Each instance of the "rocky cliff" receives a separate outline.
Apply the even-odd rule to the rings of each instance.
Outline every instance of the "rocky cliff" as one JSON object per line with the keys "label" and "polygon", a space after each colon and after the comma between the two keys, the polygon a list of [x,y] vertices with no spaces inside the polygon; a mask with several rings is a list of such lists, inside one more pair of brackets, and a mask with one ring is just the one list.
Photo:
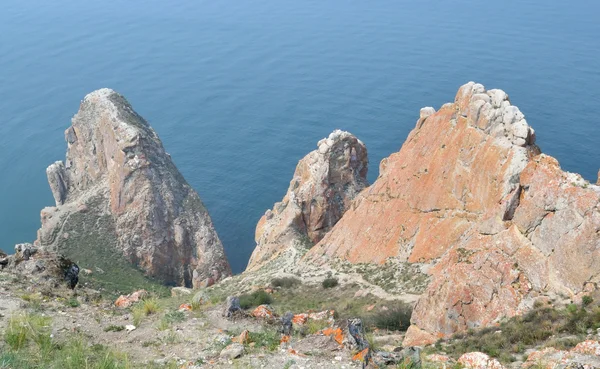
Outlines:
{"label": "rocky cliff", "polygon": [[481,85],[470,82],[460,88],[453,103],[444,104],[437,112],[432,108],[423,108],[417,123],[399,152],[382,161],[378,180],[359,194],[343,217],[304,258],[306,263],[328,264],[339,259],[355,263],[382,263],[389,260],[430,265],[431,282],[417,303],[405,344],[410,345],[429,343],[468,328],[488,325],[531,308],[537,298],[568,296],[576,299],[597,286],[600,263],[600,188],[585,181],[578,175],[562,171],[556,160],[541,153],[535,142],[535,133],[519,109],[511,104],[507,94],[500,90],[487,90]]}
{"label": "rocky cliff", "polygon": [[336,130],[317,144],[318,148],[307,155],[298,163],[286,195],[281,202],[276,203],[272,209],[267,211],[260,220],[256,229],[256,248],[251,256],[247,270],[255,270],[285,251],[296,248],[304,251],[320,240],[338,221],[349,207],[355,196],[368,185],[366,178],[368,166],[367,150],[364,144],[353,135],[347,132]]}
{"label": "rocky cliff", "polygon": [[36,243],[41,246],[59,251],[77,260],[86,257],[93,266],[94,259],[104,259],[116,253],[152,276],[171,284],[208,285],[232,273],[209,215],[198,195],[186,182],[173,163],[155,132],[142,117],[137,114],[123,96],[109,89],[101,89],[86,96],[65,135],[68,147],[65,163],[57,162],[48,167],[47,176],[57,206],[44,209],[41,214],[42,224]]}

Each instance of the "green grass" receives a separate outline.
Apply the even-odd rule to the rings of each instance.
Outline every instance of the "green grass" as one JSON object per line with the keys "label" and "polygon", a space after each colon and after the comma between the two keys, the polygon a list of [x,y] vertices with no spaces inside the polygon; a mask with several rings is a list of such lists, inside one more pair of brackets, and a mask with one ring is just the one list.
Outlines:
{"label": "green grass", "polygon": [[115,226],[114,221],[110,216],[101,213],[103,201],[99,196],[88,201],[89,212],[73,213],[65,222],[62,232],[70,234],[68,238],[59,237],[55,239],[42,240],[42,244],[56,241],[60,252],[83,268],[88,268],[94,272],[90,275],[80,275],[80,283],[87,283],[92,289],[101,290],[110,298],[115,298],[122,294],[126,294],[136,289],[144,289],[158,296],[166,296],[170,295],[170,290],[158,281],[145,276],[144,272],[127,262],[122,252],[116,245]]}
{"label": "green grass", "polygon": [[104,327],[104,332],[119,332],[124,330],[125,328],[124,326],[120,325],[111,325],[105,328]]}
{"label": "green grass", "polygon": [[155,314],[161,311],[161,307],[157,298],[152,297],[149,298],[145,299],[140,302],[136,303],[132,308],[133,322],[136,327],[140,325],[144,318],[150,315]]}
{"label": "green grass", "polygon": [[42,315],[23,313],[25,314],[13,315],[10,319],[8,325],[4,333],[4,340],[9,347],[14,351],[18,351],[25,347],[28,343],[34,343],[38,345],[43,349],[47,348],[50,342],[51,326],[51,319]]}
{"label": "green grass", "polygon": [[67,306],[74,308],[79,307],[80,305],[79,300],[78,302],[77,298],[72,297],[65,302]]}
{"label": "green grass", "polygon": [[294,289],[284,289],[277,291],[272,295],[274,300],[271,305],[275,310],[277,314],[282,315],[289,311],[296,313],[304,313],[310,310],[317,311],[330,310],[334,310],[336,319],[354,318],[358,317],[366,319],[371,313],[365,310],[366,306],[378,303],[383,304],[388,303],[371,295],[360,297],[354,296],[359,287],[348,284],[334,289],[324,289],[318,285],[302,285]]}
{"label": "green grass", "polygon": [[250,341],[255,343],[255,348],[263,348],[269,351],[274,351],[279,348],[280,340],[280,334],[274,330],[266,330],[262,332],[250,332],[249,337]]}
{"label": "green grass", "polygon": [[273,303],[273,297],[267,293],[263,290],[258,290],[254,292],[249,294],[244,294],[239,296],[240,301],[240,305],[242,309],[247,309],[261,305],[269,304]]}
{"label": "green grass", "polygon": [[331,288],[337,287],[339,283],[338,279],[334,278],[328,278],[322,281],[322,287],[326,289]]}
{"label": "green grass", "polygon": [[103,346],[99,345],[90,346],[82,337],[76,336],[68,337],[65,341],[55,342],[51,336],[51,318],[36,314],[18,314],[11,317],[3,336],[6,345],[0,356],[0,369],[22,369],[45,368],[78,369],[82,368],[91,369],[127,369],[131,367],[126,356],[115,353]]}
{"label": "green grass", "polygon": [[168,312],[164,315],[159,323],[158,328],[159,330],[163,331],[169,328],[172,324],[180,322],[182,322],[186,319],[185,313],[175,310],[176,311],[172,311]]}
{"label": "green grass", "polygon": [[306,322],[305,326],[307,335],[308,334],[315,334],[320,331],[330,326],[330,323],[326,320],[315,320],[311,319]]}
{"label": "green grass", "polygon": [[27,305],[30,309],[39,311],[42,307],[43,298],[42,294],[38,292],[39,293],[36,293],[24,294],[20,296],[26,303],[27,301]]}
{"label": "green grass", "polygon": [[[546,307],[540,307],[522,316],[514,317],[496,327],[491,327],[465,333],[457,334],[449,340],[443,350],[453,356],[457,357],[467,352],[480,351],[497,358],[504,362],[515,361],[515,355],[524,353],[526,349],[544,344],[548,346],[555,345],[562,349],[570,349],[584,338],[589,328],[595,330],[600,328],[600,306],[591,307],[590,303],[579,306],[572,304],[563,309],[557,309]],[[577,336],[580,338],[561,338],[560,336]],[[551,337],[556,337],[549,341]]]}
{"label": "green grass", "polygon": [[412,313],[412,308],[410,305],[400,302],[396,302],[391,305],[388,305],[388,310],[380,310],[369,315],[365,319],[365,325],[371,327],[393,331],[404,331],[408,329]]}
{"label": "green grass", "polygon": [[302,283],[299,279],[292,277],[284,277],[280,278],[274,278],[271,282],[271,287],[292,288]]}

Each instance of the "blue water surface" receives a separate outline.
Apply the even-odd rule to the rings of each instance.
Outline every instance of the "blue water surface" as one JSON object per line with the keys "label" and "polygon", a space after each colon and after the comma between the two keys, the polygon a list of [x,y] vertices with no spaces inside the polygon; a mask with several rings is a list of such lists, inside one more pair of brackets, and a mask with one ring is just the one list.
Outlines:
{"label": "blue water surface", "polygon": [[254,247],[254,226],[262,214],[284,195],[298,160],[315,147],[318,140],[337,127],[353,132],[369,146],[371,182],[377,177],[379,161],[400,148],[423,106],[437,107],[452,100],[459,86],[471,80],[506,90],[536,130],[541,150],[558,158],[564,168],[595,182],[600,162],[600,123],[596,109],[600,102],[600,1],[594,0],[551,1],[545,0],[476,1],[472,0],[260,0],[175,0],[88,0],[2,0],[0,14],[0,247],[8,251],[16,242],[33,241],[39,226],[39,210],[54,203],[44,175],[46,166],[65,157],[64,132],[84,95],[98,88],[110,87],[125,95],[139,113],[156,129],[180,170],[206,203],[235,272],[243,270]]}

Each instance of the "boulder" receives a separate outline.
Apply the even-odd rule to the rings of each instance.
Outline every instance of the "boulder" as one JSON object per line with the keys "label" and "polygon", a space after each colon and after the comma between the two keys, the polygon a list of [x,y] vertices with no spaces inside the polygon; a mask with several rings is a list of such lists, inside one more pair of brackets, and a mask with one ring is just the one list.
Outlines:
{"label": "boulder", "polygon": [[332,352],[336,352],[341,350],[340,345],[336,341],[325,335],[309,335],[294,344],[294,349],[299,353],[303,355],[316,356],[331,355]]}
{"label": "boulder", "polygon": [[204,284],[210,284],[231,274],[224,252],[209,215],[198,195],[183,178],[166,152],[157,134],[141,116],[137,114],[123,96],[110,89],[101,89],[86,95],[65,134],[68,149],[65,162],[54,162],[47,170],[48,181],[57,206],[41,210],[42,226],[38,233],[36,245],[63,253],[68,257],[71,252],[86,247],[103,249],[83,254],[90,255],[90,260],[79,260],[92,266],[96,261],[92,257],[100,252],[120,255],[134,266],[169,284],[192,286],[192,277]]}
{"label": "boulder", "polygon": [[524,368],[535,368],[541,363],[546,368],[571,368],[575,369],[586,368],[600,368],[600,342],[588,340],[580,343],[574,348],[569,351],[565,350],[561,350],[551,347],[529,353],[526,362],[521,366]]}
{"label": "boulder", "polygon": [[246,344],[250,343],[250,333],[248,330],[244,330],[239,336],[232,338],[232,342],[236,342],[242,344]]}
{"label": "boulder", "polygon": [[414,369],[422,368],[421,367],[420,349],[416,347],[410,347],[398,352],[376,351],[372,351],[370,360],[378,367],[383,367],[391,365],[397,366],[408,367]]}
{"label": "boulder", "polygon": [[0,267],[3,268],[9,263],[9,259],[8,255],[1,250],[0,251]]}
{"label": "boulder", "polygon": [[338,327],[329,327],[319,332],[319,334],[329,337],[339,345],[344,345],[344,342],[345,338],[344,333],[342,329]]}
{"label": "boulder", "polygon": [[490,358],[489,356],[483,353],[479,352],[473,352],[464,354],[458,359],[458,363],[466,369],[504,369],[504,365],[503,367],[498,360]]}
{"label": "boulder", "polygon": [[293,327],[294,314],[290,312],[286,312],[281,319],[281,325],[282,323],[281,332],[282,334],[287,336],[291,336],[292,335]]}
{"label": "boulder", "polygon": [[185,296],[191,296],[193,290],[185,287],[175,287],[171,289],[171,295],[172,297]]}
{"label": "boulder", "polygon": [[325,234],[335,225],[350,206],[353,200],[368,184],[366,179],[368,162],[367,150],[364,144],[353,135],[347,132],[336,130],[318,143],[317,149],[303,158],[298,164],[285,197],[263,216],[258,223],[256,230],[256,247],[250,259],[247,270],[256,270],[288,249],[295,248],[304,251],[322,239]]}
{"label": "boulder", "polygon": [[120,308],[127,308],[134,304],[135,303],[140,301],[148,295],[148,292],[144,290],[139,290],[127,295],[121,295],[115,302],[115,306],[116,306]]}
{"label": "boulder", "polygon": [[208,303],[210,300],[210,299],[207,294],[201,291],[199,291],[193,296],[192,301],[195,305],[196,304],[200,305]]}
{"label": "boulder", "polygon": [[235,314],[242,311],[241,307],[240,306],[240,302],[239,297],[235,296],[229,296],[226,300],[224,310],[223,308],[222,316],[228,318],[232,317]]}
{"label": "boulder", "polygon": [[222,350],[219,356],[222,358],[229,359],[233,359],[241,357],[244,354],[245,350],[243,344],[239,343],[232,343],[226,347]]}
{"label": "boulder", "polygon": [[347,319],[347,329],[346,334],[343,341],[344,346],[351,351],[362,351],[369,348],[369,344],[366,337],[363,325],[362,320],[358,318],[352,319]]}
{"label": "boulder", "polygon": [[[0,266],[9,272],[20,276],[21,279],[31,282],[32,286],[41,287],[48,296],[66,294],[64,290],[61,291],[61,287],[75,288],[79,280],[79,267],[69,259],[57,253],[42,249],[38,249],[29,244],[20,244],[15,247],[16,254],[0,258]],[[93,290],[85,289],[81,294],[85,294],[93,295]]]}
{"label": "boulder", "polygon": [[65,275],[65,281],[66,281],[69,288],[73,290],[75,288],[79,281],[79,275],[80,269],[77,265],[73,263],[66,272]]}
{"label": "boulder", "polygon": [[275,316],[274,311],[270,306],[266,305],[260,305],[253,310],[252,315],[253,316],[257,318],[270,319],[274,318]]}
{"label": "boulder", "polygon": [[15,255],[18,259],[23,260],[29,260],[30,257],[36,253],[39,250],[30,243],[22,243],[20,244],[15,245]]}
{"label": "boulder", "polygon": [[192,311],[193,309],[192,305],[187,303],[184,303],[179,306],[178,311],[181,312]]}

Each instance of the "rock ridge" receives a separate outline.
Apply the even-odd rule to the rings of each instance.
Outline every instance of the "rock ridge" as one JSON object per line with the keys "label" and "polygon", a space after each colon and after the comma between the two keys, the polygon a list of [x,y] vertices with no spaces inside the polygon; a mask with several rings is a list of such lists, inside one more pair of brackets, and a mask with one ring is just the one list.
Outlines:
{"label": "rock ridge", "polygon": [[486,90],[483,85],[471,82],[460,87],[453,103],[444,104],[438,111],[430,107],[421,109],[419,119],[399,152],[381,161],[379,178],[356,197],[350,208],[329,232],[303,257],[302,264],[332,265],[337,260],[354,263],[383,263],[389,260],[427,265],[431,281],[415,307],[411,326],[404,341],[407,346],[426,344],[470,328],[492,325],[503,318],[520,314],[532,308],[535,301],[542,298],[554,299],[564,295],[576,300],[598,287],[597,269],[600,265],[600,187],[587,183],[581,176],[563,171],[555,159],[542,153],[536,143],[536,135],[519,109],[512,105],[507,94],[500,90]]}

